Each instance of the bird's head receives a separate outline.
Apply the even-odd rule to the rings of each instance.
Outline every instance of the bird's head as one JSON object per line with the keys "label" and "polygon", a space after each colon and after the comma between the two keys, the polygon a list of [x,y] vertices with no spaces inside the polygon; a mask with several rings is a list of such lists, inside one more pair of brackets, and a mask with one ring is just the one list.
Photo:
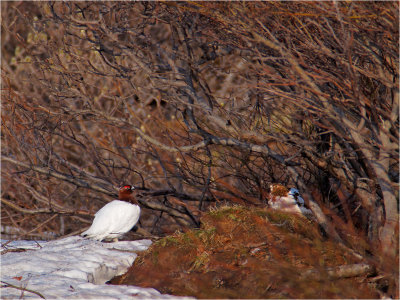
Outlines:
{"label": "bird's head", "polygon": [[284,186],[280,184],[274,183],[270,185],[270,192],[271,196],[278,196],[283,197],[287,196],[289,191],[288,190],[285,186]]}
{"label": "bird's head", "polygon": [[134,200],[133,193],[135,189],[133,186],[129,185],[122,185],[119,189],[119,200],[123,200],[131,202],[133,198]]}

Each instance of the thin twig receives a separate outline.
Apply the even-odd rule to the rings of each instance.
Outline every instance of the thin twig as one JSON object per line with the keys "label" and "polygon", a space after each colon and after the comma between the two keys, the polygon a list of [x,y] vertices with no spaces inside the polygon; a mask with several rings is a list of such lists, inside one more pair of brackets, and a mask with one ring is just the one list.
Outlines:
{"label": "thin twig", "polygon": [[73,211],[57,211],[45,208],[43,209],[27,209],[19,206],[6,199],[2,198],[1,197],[0,202],[20,212],[27,214],[49,214],[70,215],[87,216],[91,214],[89,213],[81,213]]}
{"label": "thin twig", "polygon": [[[41,223],[37,226],[31,230],[20,235],[19,236],[20,238],[26,236],[35,231],[46,224],[51,221],[59,215],[56,214],[54,215],[48,219]],[[9,241],[1,245],[3,247],[10,243],[13,240],[9,240]]]}
{"label": "thin twig", "polygon": [[95,184],[91,184],[87,182],[63,173],[56,171],[50,170],[50,169],[32,165],[29,165],[6,156],[1,155],[1,159],[3,160],[25,168],[30,169],[36,172],[54,177],[71,183],[78,186],[91,189],[111,196],[115,196],[115,193],[106,190]]}
{"label": "thin twig", "polygon": [[4,284],[6,284],[6,286],[1,286],[3,287],[7,287],[5,288],[9,287],[17,289],[26,292],[24,291],[32,293],[37,295],[43,299],[46,299],[42,294],[36,291],[34,291],[30,289],[25,288],[16,286],[16,285],[11,284],[4,281],[0,281]]}

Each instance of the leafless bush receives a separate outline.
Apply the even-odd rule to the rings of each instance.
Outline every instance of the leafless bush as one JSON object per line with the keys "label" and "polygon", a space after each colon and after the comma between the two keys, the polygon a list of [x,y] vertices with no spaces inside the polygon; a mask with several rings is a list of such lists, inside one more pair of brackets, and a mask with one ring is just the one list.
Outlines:
{"label": "leafless bush", "polygon": [[[106,202],[105,196],[115,196],[115,187],[124,182],[133,183],[140,191],[141,203],[149,209],[142,226],[159,234],[184,227],[197,226],[199,214],[211,204],[225,201],[250,205],[264,205],[267,186],[273,181],[299,187],[326,232],[339,243],[366,255],[361,248],[395,257],[398,250],[398,109],[398,3],[394,2],[267,2],[221,3],[86,2],[16,3],[4,2],[2,6],[2,104],[2,222],[28,231],[35,229],[64,234],[78,232],[88,211],[92,213]],[[360,247],[360,239],[371,246]]]}

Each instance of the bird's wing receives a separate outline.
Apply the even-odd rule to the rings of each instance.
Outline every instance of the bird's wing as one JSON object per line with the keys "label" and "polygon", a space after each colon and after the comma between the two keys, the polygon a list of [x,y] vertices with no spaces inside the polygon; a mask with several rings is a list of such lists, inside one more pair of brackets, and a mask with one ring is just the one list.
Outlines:
{"label": "bird's wing", "polygon": [[104,237],[111,233],[115,233],[120,232],[132,223],[134,223],[127,231],[135,225],[138,220],[140,212],[139,206],[130,204],[124,201],[114,200],[103,207],[96,213],[92,225],[83,235],[93,236]]}
{"label": "bird's wing", "polygon": [[305,204],[305,202],[303,198],[299,195],[298,197],[297,195],[296,201],[300,206],[304,206]]}
{"label": "bird's wing", "polygon": [[140,206],[123,202],[123,205],[118,206],[116,209],[117,213],[113,214],[112,217],[115,218],[110,227],[110,233],[124,233],[128,231],[138,222],[140,215]]}

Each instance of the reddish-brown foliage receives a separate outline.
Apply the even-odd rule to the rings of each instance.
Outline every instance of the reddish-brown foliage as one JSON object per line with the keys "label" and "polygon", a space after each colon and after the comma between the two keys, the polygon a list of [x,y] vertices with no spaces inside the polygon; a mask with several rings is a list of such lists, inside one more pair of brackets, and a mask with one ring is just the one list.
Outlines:
{"label": "reddish-brown foliage", "polygon": [[[312,209],[320,226],[339,245],[352,248],[377,268],[385,278],[398,278],[399,144],[398,2],[117,2],[2,2],[2,218],[3,232],[14,232],[20,237],[28,236],[44,238],[80,233],[91,220],[88,216],[114,197],[118,184],[129,183],[137,187],[144,211],[140,226],[156,235],[199,226],[199,216],[212,205],[231,201],[248,205],[265,205],[268,186],[274,182],[297,187]],[[363,253],[357,246],[357,238],[371,246],[371,252]],[[389,295],[396,294],[397,279],[388,285]]]}
{"label": "reddish-brown foliage", "polygon": [[[140,255],[127,273],[113,279],[111,284],[127,284],[146,287],[153,287],[165,293],[194,296],[198,298],[345,298],[375,298],[379,295],[373,290],[367,273],[358,274],[356,277],[335,275],[326,271],[338,267],[350,267],[358,261],[344,250],[339,249],[330,241],[324,240],[313,223],[302,217],[287,215],[260,209],[248,209],[237,206],[214,210],[202,218],[202,228],[184,233],[178,233],[160,240]],[[314,270],[313,276],[310,270]]]}

